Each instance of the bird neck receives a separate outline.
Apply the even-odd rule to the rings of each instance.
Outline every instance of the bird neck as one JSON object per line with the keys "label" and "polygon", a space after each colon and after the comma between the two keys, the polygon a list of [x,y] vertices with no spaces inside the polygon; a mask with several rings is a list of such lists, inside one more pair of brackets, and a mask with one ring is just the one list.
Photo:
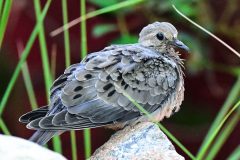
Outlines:
{"label": "bird neck", "polygon": [[178,51],[175,51],[175,49],[171,47],[172,48],[167,48],[167,49],[166,53],[165,51],[166,55],[167,56],[173,60],[174,60],[176,64],[177,64],[183,68],[184,68],[183,63],[184,65],[183,59],[182,59],[178,56],[180,55]]}
{"label": "bird neck", "polygon": [[163,45],[159,46],[148,46],[146,47],[156,51],[160,54],[170,58],[171,59],[177,64],[181,66],[182,68],[183,66],[183,58],[182,60],[179,56],[179,52],[177,51],[175,51],[175,49],[171,47],[167,47],[166,45]]}

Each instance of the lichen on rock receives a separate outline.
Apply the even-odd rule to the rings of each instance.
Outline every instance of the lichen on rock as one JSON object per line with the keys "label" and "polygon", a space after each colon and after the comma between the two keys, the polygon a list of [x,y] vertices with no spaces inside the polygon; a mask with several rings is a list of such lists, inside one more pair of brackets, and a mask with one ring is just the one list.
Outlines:
{"label": "lichen on rock", "polygon": [[98,149],[97,149],[93,155],[90,159],[93,160],[132,160],[184,160],[184,157],[183,157],[177,153],[174,147],[167,137],[159,128],[156,124],[148,122],[143,122],[145,123],[140,123],[135,126],[130,126],[126,127],[122,130],[115,133],[110,139],[110,140]]}

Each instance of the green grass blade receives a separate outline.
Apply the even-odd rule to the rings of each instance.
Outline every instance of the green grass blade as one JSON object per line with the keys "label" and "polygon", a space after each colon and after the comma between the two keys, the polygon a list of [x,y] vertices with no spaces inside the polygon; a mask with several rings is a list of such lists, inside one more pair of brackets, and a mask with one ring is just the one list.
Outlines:
{"label": "green grass blade", "polygon": [[197,160],[202,160],[209,147],[220,130],[221,129],[223,125],[231,114],[240,106],[240,101],[238,101],[234,106],[226,115],[217,127],[210,136],[208,141],[207,141],[205,145],[203,145],[201,150],[200,151],[197,156]]}
{"label": "green grass blade", "polygon": [[59,153],[62,153],[62,145],[61,141],[60,136],[55,136],[52,138],[53,146],[53,150]]}
{"label": "green grass blade", "polygon": [[[70,46],[69,33],[68,29],[65,29],[64,32],[64,38],[65,54],[65,61],[66,67],[70,66]],[[63,20],[63,24],[67,24],[68,22],[68,18],[67,11],[68,13],[67,6],[67,2],[66,0],[62,0],[62,8]]]}
{"label": "green grass blade", "polygon": [[[87,52],[87,38],[86,23],[86,19],[81,22],[81,55],[80,53],[82,60],[85,56],[86,58]],[[91,155],[91,131],[90,129],[86,129],[83,131],[84,137],[84,144],[85,148],[84,146],[85,152],[85,159],[88,159]],[[81,6],[80,5],[81,11],[81,16],[85,16],[86,12],[86,2],[85,0],[81,0],[80,4]]]}
{"label": "green grass blade", "polygon": [[240,144],[227,159],[228,160],[239,160],[240,158]]}
{"label": "green grass blade", "polygon": [[[66,67],[70,66],[71,61],[70,60],[71,56],[70,55],[70,44],[69,33],[68,29],[65,29],[64,32],[64,39],[65,55],[65,63]],[[70,131],[71,147],[72,154],[72,158],[73,160],[77,160],[77,151],[76,136],[75,131]],[[62,12],[63,20],[63,24],[67,24],[68,22],[68,16],[67,12],[68,14],[67,5],[67,0],[62,0]]]}
{"label": "green grass blade", "polygon": [[77,160],[78,159],[77,156],[77,148],[76,139],[76,135],[75,131],[70,131],[71,146],[72,154],[72,160]]}
{"label": "green grass blade", "polygon": [[56,62],[57,52],[57,48],[56,44],[54,44],[52,45],[51,54],[51,69],[52,79],[55,79],[56,67]]}
{"label": "green grass blade", "polygon": [[[86,24],[86,20],[83,20],[81,24],[81,58],[84,59],[82,58],[86,57],[87,53],[87,37]],[[81,9],[81,16],[84,17],[86,13],[86,7],[85,0],[81,0],[81,7],[80,5]]]}
{"label": "green grass blade", "polygon": [[87,15],[82,15],[82,16],[72,21],[71,21],[63,26],[59,28],[58,28],[50,33],[50,34],[52,37],[57,35],[64,31],[64,29],[68,29],[81,22],[87,19],[89,19],[97,16],[103,14],[118,10],[122,8],[123,8],[138,4],[139,3],[145,1],[143,0],[126,0],[128,1],[121,2],[114,5],[97,10],[86,14]]}
{"label": "green grass blade", "polygon": [[[43,22],[40,26],[39,31],[39,36],[38,34],[39,39],[39,43],[41,52],[41,57],[43,65],[44,76],[46,92],[47,100],[49,100],[49,94],[50,88],[52,84],[51,70],[50,68],[48,56],[48,52],[46,42],[44,27]],[[39,21],[41,13],[41,9],[40,2],[39,0],[34,0],[34,5],[36,17],[37,21]]]}
{"label": "green grass blade", "polygon": [[228,96],[227,97],[227,98],[224,103],[223,106],[222,106],[220,111],[212,124],[212,125],[205,139],[208,139],[209,135],[214,131],[216,127],[230,108],[237,99],[239,97],[240,87],[240,75],[230,91]]}
{"label": "green grass blade", "polygon": [[202,144],[199,150],[198,155],[201,151],[202,153],[202,147],[206,144],[210,137],[216,129],[217,127],[220,123],[224,116],[233,104],[237,99],[239,97],[240,87],[240,75],[237,80],[230,91],[230,92],[222,107],[211,126]]}
{"label": "green grass blade", "polygon": [[192,153],[182,144],[181,143],[178,139],[165,128],[161,123],[158,122],[156,123],[159,127],[172,141],[180,148],[181,148],[181,150],[193,160],[196,159]]}
{"label": "green grass blade", "polygon": [[[29,71],[28,66],[26,61],[24,64],[23,62],[22,69],[22,73],[24,82],[27,92],[28,96],[31,106],[32,110],[37,109],[37,103],[35,93],[33,87],[32,82]],[[23,50],[23,44],[21,43],[17,43],[17,46],[19,57],[21,57],[21,54]]]}
{"label": "green grass blade", "polygon": [[11,135],[7,127],[2,118],[0,118],[0,127],[4,134],[7,135]]}
{"label": "green grass blade", "polygon": [[[217,129],[221,123],[220,123],[224,116],[227,112],[233,103],[237,100],[240,86],[239,84],[240,82],[240,77],[239,77],[237,82],[232,89],[227,99],[224,104],[219,113],[215,119],[202,144],[197,155],[197,157],[203,157],[205,153],[203,153],[203,150],[207,151],[204,149],[203,148],[207,146],[208,146],[210,139]],[[190,19],[185,15],[178,10],[174,5],[172,5],[175,11],[184,18],[192,24],[194,25],[212,37],[223,45],[227,48],[233,53],[239,57],[240,57],[240,53],[238,52],[222,40],[215,35],[204,28]],[[199,156],[200,155],[202,156]]]}
{"label": "green grass blade", "polygon": [[227,48],[233,53],[240,58],[240,53],[233,48],[225,42],[215,35],[206,29],[195,22],[193,21],[181,12],[174,6],[176,5],[172,5],[172,6],[176,12],[192,24],[194,25],[206,33],[210,36],[212,37]]}
{"label": "green grass blade", "polygon": [[3,4],[3,0],[0,0],[0,22],[1,20],[1,13],[2,15],[1,11],[2,13],[2,7],[4,3]]}
{"label": "green grass blade", "polygon": [[196,159],[192,153],[183,145],[182,145],[180,141],[176,140],[178,139],[176,138],[164,127],[158,122],[155,122],[150,114],[140,105],[129,95],[119,86],[115,86],[119,89],[118,90],[122,91],[123,95],[127,97],[138,109],[148,117],[151,121],[156,123],[165,134],[177,145],[178,145],[178,147],[182,149],[182,151],[192,159]]}
{"label": "green grass blade", "polygon": [[84,145],[85,155],[85,159],[88,159],[91,155],[91,130],[89,129],[85,129],[83,130],[84,138]]}
{"label": "green grass blade", "polygon": [[219,135],[216,139],[209,151],[206,157],[206,160],[210,160],[214,159],[216,155],[219,151],[225,142],[239,122],[240,110],[238,109],[237,113],[233,114],[235,115],[231,117],[229,121],[225,126],[225,128],[221,131]]}
{"label": "green grass blade", "polygon": [[27,64],[28,63],[24,63],[22,67],[22,73],[23,77],[27,92],[31,106],[33,110],[38,108],[36,107],[38,106],[37,103],[36,98],[33,87],[31,79],[29,72],[29,70]]}
{"label": "green grass blade", "polygon": [[[9,17],[12,4],[12,0],[6,0],[3,8],[3,11],[0,18],[0,50],[2,45],[2,44],[4,36],[4,35],[8,21],[8,19]],[[2,2],[1,2],[2,4],[4,3]]]}
{"label": "green grass blade", "polygon": [[5,92],[1,101],[0,106],[0,116],[1,116],[6,104],[10,94],[18,77],[21,70],[21,68],[26,59],[30,52],[30,50],[36,38],[40,28],[43,20],[46,15],[46,14],[51,2],[51,0],[48,0],[44,8],[39,20],[35,26],[33,31],[32,32],[24,50],[18,63],[14,71],[13,76],[12,76]]}
{"label": "green grass blade", "polygon": [[[38,37],[39,37],[39,43],[41,52],[41,56],[43,67],[44,76],[45,86],[46,95],[48,102],[49,100],[49,94],[50,88],[52,84],[52,78],[50,66],[49,64],[48,53],[46,42],[44,27],[43,23],[40,24],[40,25]],[[56,152],[60,153],[62,152],[61,141],[60,136],[55,136],[55,138],[53,140],[53,147]],[[41,13],[41,9],[40,2],[39,0],[35,0],[34,3],[35,12],[37,21],[39,21]]]}

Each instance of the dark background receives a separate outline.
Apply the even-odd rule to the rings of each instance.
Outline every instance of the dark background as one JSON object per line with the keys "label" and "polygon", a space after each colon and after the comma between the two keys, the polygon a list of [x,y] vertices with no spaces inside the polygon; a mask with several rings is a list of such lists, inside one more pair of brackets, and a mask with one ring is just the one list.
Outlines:
{"label": "dark background", "polygon": [[[177,28],[180,33],[180,38],[191,48],[191,54],[182,53],[182,57],[186,59],[185,68],[185,99],[179,112],[169,119],[165,119],[162,123],[193,153],[197,153],[199,147],[210,126],[221,107],[228,94],[231,87],[236,79],[236,76],[230,72],[232,67],[239,67],[239,59],[226,48],[179,16],[172,8],[170,2],[166,1],[151,0],[139,5],[130,7],[106,14],[87,20],[87,29],[88,53],[100,50],[112,43],[128,43],[135,42],[139,33],[144,26],[155,21],[167,21],[173,24]],[[224,0],[218,1],[188,1],[182,0],[181,2],[175,1],[177,7],[191,18],[217,35],[237,50],[240,50],[240,2],[235,0],[231,1]],[[35,24],[35,14],[34,7],[31,1],[22,0],[20,1],[14,1],[11,11],[3,45],[0,55],[0,98],[3,95],[10,78],[18,61],[17,42],[26,43]],[[22,76],[19,76],[16,84],[11,94],[4,112],[3,117],[12,135],[27,138],[33,133],[18,122],[19,116],[31,109]],[[49,55],[50,59],[52,46],[57,45],[57,57],[56,76],[60,75],[65,70],[64,48],[63,33],[53,37],[49,36],[50,32],[62,25],[62,10],[60,1],[53,1],[45,19],[45,29]],[[39,42],[35,41],[34,45],[27,60],[30,70],[31,75],[39,106],[45,105],[47,103],[46,99],[41,59],[40,54]],[[80,24],[70,28],[71,64],[80,62]],[[225,159],[239,144],[240,125],[238,125],[233,131],[226,143],[223,146],[216,159]],[[113,131],[99,128],[97,129],[92,129],[92,147],[93,151],[108,140]],[[80,5],[79,1],[68,0],[68,19],[72,20],[80,16]],[[63,153],[67,158],[71,158],[71,150],[69,133],[64,133],[62,137]],[[77,131],[78,156],[82,159],[84,155],[83,146],[83,136],[82,131]],[[104,7],[93,1],[87,1],[87,12],[88,12]],[[113,27],[107,31],[97,28],[100,25],[109,25]],[[185,155],[177,146],[178,153]],[[43,7],[44,1],[41,1]]]}

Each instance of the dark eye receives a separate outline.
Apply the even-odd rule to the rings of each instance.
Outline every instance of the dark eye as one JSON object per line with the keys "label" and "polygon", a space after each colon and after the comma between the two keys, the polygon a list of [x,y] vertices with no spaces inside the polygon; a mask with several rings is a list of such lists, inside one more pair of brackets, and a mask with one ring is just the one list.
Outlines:
{"label": "dark eye", "polygon": [[161,33],[159,33],[155,36],[159,39],[158,40],[162,41],[164,39],[164,35]]}

